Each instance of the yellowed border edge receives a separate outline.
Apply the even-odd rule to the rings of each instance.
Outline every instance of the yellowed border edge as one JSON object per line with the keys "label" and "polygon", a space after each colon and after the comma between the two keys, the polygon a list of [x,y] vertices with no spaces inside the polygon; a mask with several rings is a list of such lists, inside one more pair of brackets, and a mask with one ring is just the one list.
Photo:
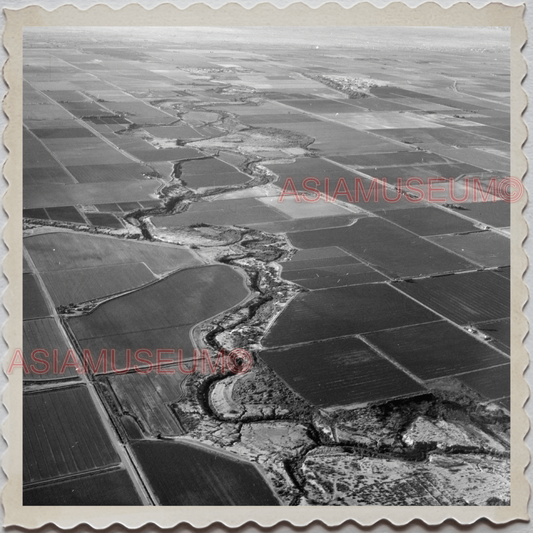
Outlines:
{"label": "yellowed border edge", "polygon": [[[4,133],[4,143],[10,154],[3,170],[9,185],[2,203],[9,217],[3,235],[9,252],[3,264],[9,285],[4,297],[4,304],[9,314],[3,333],[10,350],[4,358],[4,371],[14,348],[22,345],[22,248],[21,244],[22,186],[21,126],[22,122],[22,26],[314,26],[511,26],[512,122],[512,175],[523,180],[528,165],[522,150],[528,132],[521,116],[528,102],[521,83],[526,74],[526,63],[520,51],[526,42],[526,28],[523,20],[524,6],[516,7],[493,3],[479,9],[463,2],[446,9],[431,1],[414,9],[397,2],[380,9],[366,3],[346,9],[332,2],[314,10],[299,2],[281,10],[270,4],[261,4],[249,10],[237,4],[228,4],[216,10],[200,3],[183,10],[166,3],[148,11],[135,3],[116,11],[102,4],[83,11],[69,4],[50,12],[38,6],[5,11],[7,22],[3,40],[9,58],[4,66],[4,76],[9,90],[2,106],[10,121]],[[529,461],[529,452],[524,441],[530,423],[523,406],[529,395],[529,389],[523,375],[528,364],[528,355],[522,342],[529,327],[523,309],[528,297],[523,275],[529,262],[521,245],[529,232],[522,213],[527,201],[525,196],[512,208],[512,351],[512,488],[511,507],[282,507],[273,509],[265,507],[22,507],[22,375],[12,374],[2,400],[9,413],[2,432],[9,446],[1,464],[9,480],[1,495],[5,511],[4,525],[34,528],[51,523],[61,528],[70,528],[83,523],[99,529],[118,523],[131,529],[152,523],[165,528],[184,523],[200,528],[218,522],[233,528],[252,521],[266,528],[286,520],[297,527],[319,520],[330,527],[350,520],[362,525],[371,525],[380,520],[387,520],[396,525],[403,525],[417,518],[432,526],[452,518],[462,524],[470,524],[483,517],[499,524],[515,520],[528,520],[527,505],[531,488],[523,473]]]}

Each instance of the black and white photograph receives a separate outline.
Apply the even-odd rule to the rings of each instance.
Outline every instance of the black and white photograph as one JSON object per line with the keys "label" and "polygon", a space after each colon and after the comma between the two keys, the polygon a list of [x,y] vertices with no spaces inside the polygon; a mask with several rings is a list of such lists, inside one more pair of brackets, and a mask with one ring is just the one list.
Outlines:
{"label": "black and white photograph", "polygon": [[23,345],[15,351],[7,371],[23,370],[23,506],[511,506],[511,209],[525,195],[522,181],[511,174],[511,35],[509,27],[102,27],[24,27],[23,42],[22,286]]}

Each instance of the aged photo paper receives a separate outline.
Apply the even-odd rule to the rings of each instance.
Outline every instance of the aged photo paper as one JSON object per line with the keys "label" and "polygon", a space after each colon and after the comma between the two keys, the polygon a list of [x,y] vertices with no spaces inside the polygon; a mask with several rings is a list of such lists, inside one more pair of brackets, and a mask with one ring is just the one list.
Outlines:
{"label": "aged photo paper", "polygon": [[528,519],[529,485],[524,474],[530,456],[523,439],[530,425],[523,408],[529,393],[523,374],[529,358],[522,342],[529,328],[522,311],[528,296],[522,277],[527,267],[524,176],[528,165],[522,150],[527,134],[522,115],[528,101],[520,83],[526,75],[524,8],[493,3],[479,9],[461,2],[445,10],[433,2],[412,9],[399,2],[380,9],[364,3],[347,10],[332,2],[315,10],[298,3],[281,10],[265,3],[249,10],[233,3],[216,10],[199,3],[183,10],[166,4],[148,11],[135,3],[117,11],[101,5],[82,11],[75,7],[6,9],[4,78],[9,90],[2,106],[9,121],[3,137],[9,156],[3,172],[9,186],[2,203],[9,217],[3,236],[9,252],[3,267],[10,284],[3,301],[10,316],[2,331],[9,347],[3,366],[10,382],[2,398],[9,414],[2,432],[9,446],[1,464],[9,480],[2,493],[6,526],[70,528],[85,523],[93,527],[191,524],[202,528],[217,521],[233,528],[250,521],[268,527],[285,520],[298,527],[319,520],[330,527],[351,520],[366,526],[383,519],[398,525],[417,519],[432,525],[451,519],[466,525],[483,518],[498,524]]}

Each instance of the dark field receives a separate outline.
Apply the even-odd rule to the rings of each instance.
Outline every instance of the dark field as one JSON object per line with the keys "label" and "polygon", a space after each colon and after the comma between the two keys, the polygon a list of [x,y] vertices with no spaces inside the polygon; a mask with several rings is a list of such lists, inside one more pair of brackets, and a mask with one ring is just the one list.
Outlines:
{"label": "dark field", "polygon": [[359,339],[353,338],[337,339],[261,352],[260,357],[294,390],[315,406],[324,408],[341,405],[360,404],[421,393],[424,389],[415,381],[384,358],[380,356]]}
{"label": "dark field", "polygon": [[277,498],[255,466],[225,454],[210,451],[209,449],[189,444],[174,442],[139,441],[132,444],[132,448],[139,462],[145,471],[150,484],[161,505],[268,505],[272,506],[279,505]]}
{"label": "dark field", "polygon": [[119,220],[111,214],[103,213],[86,213],[86,216],[90,223],[95,226],[108,227],[118,229],[123,227]]}
{"label": "dark field", "polygon": [[142,501],[131,479],[126,471],[117,469],[109,472],[95,473],[89,476],[82,476],[45,485],[25,489],[23,493],[23,506],[85,506],[89,505],[98,506],[102,505],[119,506],[135,506],[142,505]]}
{"label": "dark field", "polygon": [[27,273],[23,275],[23,315],[24,319],[28,319],[46,317],[51,315],[51,312],[37,280],[33,274]]}
{"label": "dark field", "polygon": [[397,225],[420,236],[425,236],[445,234],[460,232],[466,232],[477,231],[472,222],[458,217],[442,209],[430,206],[410,209],[390,210],[377,212],[376,214]]}
{"label": "dark field", "polygon": [[435,322],[430,324],[418,325],[373,333],[365,334],[365,339],[421,379],[429,380],[481,369],[506,363],[509,359],[491,347],[447,322]]}
{"label": "dark field", "polygon": [[491,272],[473,272],[419,280],[414,280],[410,283],[401,282],[394,284],[396,288],[406,293],[438,313],[460,325],[467,325],[471,323],[508,318],[510,311],[510,292],[509,281]]}
{"label": "dark field", "polygon": [[97,410],[85,386],[72,387],[25,395],[23,405],[24,411],[23,418],[24,426],[23,433],[24,483],[40,481],[95,470],[120,463],[119,457],[102,422],[100,414]]}
{"label": "dark field", "polygon": [[77,223],[81,224],[85,224],[85,220],[73,206],[68,206],[64,207],[50,207],[46,209],[50,219],[60,221]]}
{"label": "dark field", "polygon": [[[50,318],[42,318],[44,319],[24,320],[23,325],[23,348],[24,358],[29,370],[28,374],[24,374],[23,379],[26,381],[36,381],[62,379],[78,379],[78,375],[76,369],[72,367],[66,367],[63,373],[55,372],[53,364],[53,351],[57,350],[59,361],[59,370],[69,347],[65,338],[54,319]],[[35,350],[44,350],[44,352],[36,352],[32,359],[32,354]],[[41,360],[46,362],[39,362],[36,360]]]}
{"label": "dark field", "polygon": [[308,232],[290,233],[291,243],[300,248],[309,248],[330,245],[336,245],[344,248],[358,258],[368,262],[380,271],[393,277],[400,276],[417,276],[472,269],[472,263],[446,251],[384,220],[372,218],[362,218],[353,225],[345,228],[326,229]]}
{"label": "dark field", "polygon": [[485,398],[490,400],[494,400],[506,397],[509,398],[511,393],[511,387],[510,364],[502,364],[504,365],[483,369],[458,376],[459,381],[473,389]]}
{"label": "dark field", "polygon": [[301,294],[294,299],[282,313],[269,331],[263,342],[266,347],[282,346],[367,332],[425,322],[439,320],[435,314],[402,295],[386,284],[370,284],[364,285],[343,287]]}

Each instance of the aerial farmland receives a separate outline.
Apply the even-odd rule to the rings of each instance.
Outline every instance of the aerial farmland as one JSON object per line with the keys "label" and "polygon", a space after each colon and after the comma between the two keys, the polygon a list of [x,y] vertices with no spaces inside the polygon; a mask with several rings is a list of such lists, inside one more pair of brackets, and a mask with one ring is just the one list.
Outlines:
{"label": "aerial farmland", "polygon": [[510,170],[510,80],[509,33],[499,28],[285,28],[56,28],[31,28],[24,33],[23,156],[23,315],[24,505],[260,505],[264,506],[355,505],[510,505],[510,266],[511,204],[506,194]]}

